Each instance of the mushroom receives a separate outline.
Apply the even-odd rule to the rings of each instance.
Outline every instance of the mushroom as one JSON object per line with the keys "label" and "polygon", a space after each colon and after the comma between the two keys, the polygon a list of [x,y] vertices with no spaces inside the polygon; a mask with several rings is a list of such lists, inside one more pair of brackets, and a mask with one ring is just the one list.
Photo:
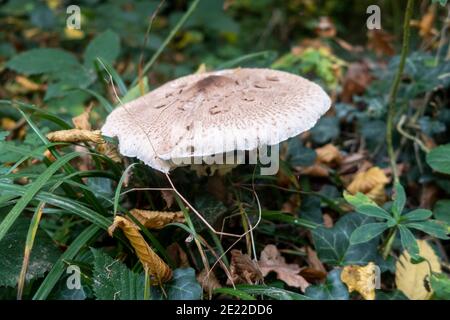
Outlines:
{"label": "mushroom", "polygon": [[151,167],[165,173],[190,158],[196,164],[199,159],[248,150],[255,150],[260,147],[276,145],[311,128],[329,108],[332,101],[320,86],[299,76],[277,70],[253,68],[237,68],[189,75],[169,82],[143,96],[116,108],[108,117],[101,130],[103,135],[111,137],[118,137],[121,154],[130,157],[136,157]]}

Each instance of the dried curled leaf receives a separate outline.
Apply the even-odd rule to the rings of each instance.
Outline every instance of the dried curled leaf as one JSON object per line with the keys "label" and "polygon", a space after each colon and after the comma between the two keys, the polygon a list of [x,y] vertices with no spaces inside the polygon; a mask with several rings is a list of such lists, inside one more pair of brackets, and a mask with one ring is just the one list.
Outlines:
{"label": "dried curled leaf", "polygon": [[139,228],[132,222],[126,218],[121,216],[116,216],[112,224],[108,229],[109,234],[112,235],[116,228],[120,228],[128,239],[129,240],[144,268],[149,275],[155,279],[158,284],[170,280],[172,276],[172,271],[169,267],[150,247],[139,232]]}
{"label": "dried curled leaf", "polygon": [[377,275],[375,263],[371,262],[365,266],[351,265],[344,267],[341,273],[341,280],[348,286],[349,292],[356,291],[366,300],[375,300],[376,279]]}
{"label": "dried curled leaf", "polygon": [[92,129],[91,125],[89,121],[90,113],[92,109],[92,106],[90,106],[81,114],[77,116],[72,118],[72,121],[76,129],[85,130],[90,130]]}
{"label": "dried curled leaf", "polygon": [[385,185],[390,181],[383,171],[378,167],[373,167],[368,170],[364,172],[360,172],[355,175],[352,182],[348,185],[347,189],[349,193],[354,194],[358,192],[364,193],[373,200],[378,203],[383,203],[386,197],[385,192]]}
{"label": "dried curled leaf", "polygon": [[173,212],[157,211],[153,211],[136,209],[132,209],[130,212],[142,225],[150,229],[161,229],[166,225],[173,222],[177,222],[184,223],[184,216],[182,211]]}
{"label": "dried curled leaf", "polygon": [[316,177],[329,177],[329,167],[334,167],[338,165],[342,162],[342,156],[338,148],[331,144],[324,145],[326,146],[315,149],[317,156],[314,164],[313,165],[302,169],[300,173]]}
{"label": "dried curled leaf", "polygon": [[304,292],[310,284],[300,275],[301,268],[296,264],[287,264],[284,257],[283,258],[275,245],[267,245],[261,253],[260,261],[258,263],[263,276],[267,276],[272,271],[276,272],[277,278],[283,281],[290,286],[300,288]]}
{"label": "dried curled leaf", "polygon": [[409,253],[405,250],[397,261],[396,266],[395,282],[398,289],[402,291],[410,300],[425,300],[430,298],[433,292],[429,283],[429,277],[432,272],[439,273],[441,272],[441,268],[438,257],[429,244],[424,240],[418,240],[419,252],[420,256],[427,260],[416,264],[411,263]]}
{"label": "dried curled leaf", "polygon": [[[263,276],[258,266],[247,254],[243,254],[240,250],[235,250],[231,250],[231,259],[230,270],[231,276],[233,283],[238,284],[242,283],[255,284],[262,280]],[[228,280],[228,284],[232,283]]]}
{"label": "dried curled leaf", "polygon": [[107,143],[98,144],[96,150],[100,153],[106,156],[112,160],[113,161],[119,163],[123,160],[122,159],[117,149],[113,144],[106,142]]}
{"label": "dried curled leaf", "polygon": [[52,142],[69,142],[73,143],[86,142],[92,142],[97,144],[101,144],[105,143],[100,130],[94,130],[94,131],[78,129],[70,129],[68,130],[63,130],[51,132],[47,134],[47,138]]}

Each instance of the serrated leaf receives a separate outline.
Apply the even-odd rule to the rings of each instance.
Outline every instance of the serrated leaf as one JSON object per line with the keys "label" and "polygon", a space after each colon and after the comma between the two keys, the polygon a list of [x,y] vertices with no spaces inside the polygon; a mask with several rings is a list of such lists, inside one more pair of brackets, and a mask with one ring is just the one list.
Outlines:
{"label": "serrated leaf", "polygon": [[107,63],[112,64],[118,56],[120,51],[120,38],[114,31],[108,30],[100,34],[95,37],[88,45],[84,54],[84,63],[86,67],[90,68],[94,68],[94,63],[98,57],[100,58],[107,62]]}
{"label": "serrated leaf", "polygon": [[[0,242],[0,286],[16,286],[22,265],[25,245],[25,241],[30,222],[30,220],[25,218],[18,218],[6,235]],[[60,253],[57,247],[47,235],[46,233],[38,229],[35,240],[35,244],[31,252],[31,256],[27,273],[26,280],[29,280],[41,277],[50,269],[58,258]]]}
{"label": "serrated leaf", "polygon": [[369,241],[382,234],[388,227],[389,226],[385,223],[368,223],[370,224],[363,225],[354,230],[352,234],[351,233],[350,242],[352,244],[358,244],[365,243]]}
{"label": "serrated leaf", "polygon": [[96,298],[100,300],[142,300],[144,296],[145,280],[144,275],[140,275],[132,272],[120,261],[114,259],[105,253],[97,249],[91,249],[94,256],[93,287]]}
{"label": "serrated leaf", "polygon": [[350,244],[350,236],[354,230],[360,226],[374,221],[372,218],[355,213],[349,213],[339,219],[333,228],[318,227],[312,231],[313,240],[315,248],[320,260],[324,263],[336,266],[342,266],[355,264],[365,264],[376,259],[376,250],[379,239],[373,239],[365,243],[355,244]]}
{"label": "serrated leaf", "polygon": [[70,53],[60,49],[48,48],[42,48],[38,49],[33,49],[22,53],[16,56],[7,62],[6,66],[20,73],[29,75],[58,72],[80,66],[75,56]]}
{"label": "serrated leaf", "polygon": [[448,174],[450,174],[450,144],[445,144],[447,145],[442,145],[437,147],[433,149],[427,154],[426,159],[427,162],[433,170],[443,173]]}
{"label": "serrated leaf", "polygon": [[349,294],[346,286],[342,282],[340,277],[341,271],[337,269],[333,269],[328,275],[324,284],[309,286],[306,290],[305,295],[315,300],[349,300]]}

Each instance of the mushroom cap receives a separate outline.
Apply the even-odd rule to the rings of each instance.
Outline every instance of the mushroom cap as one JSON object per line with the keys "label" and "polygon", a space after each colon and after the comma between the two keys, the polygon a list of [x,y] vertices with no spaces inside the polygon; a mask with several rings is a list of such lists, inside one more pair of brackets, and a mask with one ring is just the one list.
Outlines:
{"label": "mushroom cap", "polygon": [[268,69],[248,68],[239,68],[189,75],[169,82],[141,97],[116,108],[107,118],[101,130],[103,135],[111,137],[118,137],[121,155],[136,157],[155,169],[166,172],[172,168],[170,160],[183,158],[202,157],[225,153],[235,150],[253,150],[259,147],[273,145],[299,134],[313,127],[319,118],[330,108],[331,100],[320,86],[304,78],[286,72]]}

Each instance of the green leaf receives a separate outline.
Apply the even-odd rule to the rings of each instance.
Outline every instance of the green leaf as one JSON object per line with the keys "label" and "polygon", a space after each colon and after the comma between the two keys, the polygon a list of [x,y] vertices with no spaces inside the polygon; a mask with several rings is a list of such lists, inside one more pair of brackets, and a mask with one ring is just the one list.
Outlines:
{"label": "green leaf", "polygon": [[295,137],[288,140],[287,143],[288,149],[287,153],[287,157],[289,162],[292,166],[309,166],[313,164],[316,158],[316,152],[312,149],[303,146],[303,145],[298,137]]}
{"label": "green leaf", "polygon": [[21,73],[29,75],[59,72],[62,70],[72,69],[80,66],[75,56],[68,52],[59,49],[49,48],[42,48],[38,49],[33,49],[22,53],[9,60],[6,65],[9,68]]}
{"label": "green leaf", "polygon": [[49,166],[27,189],[27,191],[16,204],[11,210],[3,221],[0,225],[0,240],[2,240],[5,235],[14,222],[29,203],[44,185],[52,176],[52,175],[71,160],[80,155],[79,153],[75,152],[63,156]]}
{"label": "green leaf", "polygon": [[323,144],[338,137],[340,133],[339,120],[337,117],[321,117],[314,127],[310,130],[313,141],[319,144]]}
{"label": "green leaf", "polygon": [[403,187],[400,183],[396,182],[394,188],[395,188],[395,192],[393,205],[393,209],[396,214],[396,216],[400,216],[405,206],[406,202],[406,195],[405,191]]}
{"label": "green leaf", "polygon": [[221,287],[214,290],[215,295],[216,294],[224,294],[233,297],[235,297],[241,300],[256,300],[256,298],[252,296],[252,295],[245,292],[236,288],[236,289],[228,287]]}
{"label": "green leaf", "polygon": [[421,260],[421,258],[419,254],[419,248],[416,240],[415,237],[411,231],[406,227],[402,225],[398,226],[400,232],[400,236],[402,245],[405,250],[407,250],[413,260],[417,260],[415,261]]}
{"label": "green leaf", "polygon": [[389,226],[385,223],[371,223],[360,226],[355,230],[354,230],[352,234],[351,233],[350,242],[352,244],[356,244],[365,243],[373,239],[383,233],[388,227]]}
{"label": "green leaf", "polygon": [[430,282],[432,289],[434,292],[434,298],[444,300],[450,300],[450,278],[446,275],[442,273],[438,274],[439,273],[433,273],[430,278]]}
{"label": "green leaf", "polygon": [[[211,195],[205,193],[196,197],[195,202],[195,206],[196,208],[210,224],[214,224],[227,210],[226,206],[221,202],[212,197]],[[207,229],[206,228],[205,224],[194,214],[191,219],[197,232]]]}
{"label": "green leaf", "polygon": [[432,212],[432,211],[425,209],[418,209],[411,211],[401,217],[405,220],[403,221],[409,221],[407,222],[414,221],[420,221],[425,220],[431,217],[433,213]]}
{"label": "green leaf", "polygon": [[[24,218],[18,218],[5,237],[0,242],[0,286],[16,286],[22,265],[23,261],[25,242],[28,228],[30,224],[30,219]],[[31,280],[42,276],[51,268],[58,258],[60,253],[57,247],[44,231],[38,230],[35,239],[35,245],[32,250],[29,263],[29,267],[27,271],[26,280]]]}
{"label": "green leaf", "polygon": [[[164,288],[167,295],[167,300],[197,300],[201,299],[203,291],[200,285],[197,281],[195,275],[195,270],[191,268],[178,268],[173,271],[173,277],[171,281],[165,284]],[[152,290],[152,299],[162,300],[164,296],[159,288],[153,287]]]}
{"label": "green leaf", "polygon": [[409,300],[400,290],[396,290],[389,292],[384,292],[380,290],[377,290],[376,293],[376,300]]}
{"label": "green leaf", "polygon": [[446,235],[448,235],[448,231],[445,225],[435,220],[427,220],[429,221],[405,223],[405,226],[419,230],[428,234],[435,237],[446,240],[450,238]]}
{"label": "green leaf", "polygon": [[351,204],[355,209],[358,212],[365,215],[377,218],[386,219],[390,221],[394,220],[390,214],[385,210],[377,205],[374,201],[362,193],[358,192],[356,195],[352,195],[348,192],[344,192],[344,196],[345,200]]}
{"label": "green leaf", "polygon": [[324,284],[316,285],[309,286],[306,290],[305,295],[315,300],[349,300],[349,294],[346,286],[342,282],[340,278],[341,270],[335,269],[329,272]]}
{"label": "green leaf", "polygon": [[118,260],[116,260],[100,250],[91,248],[94,258],[93,283],[93,288],[96,298],[100,300],[142,300],[144,296],[145,278],[143,274],[138,274],[131,271],[124,264]]}
{"label": "green leaf", "polygon": [[97,58],[100,58],[110,64],[111,66],[118,56],[120,52],[120,39],[118,35],[114,32],[110,30],[107,30],[102,33],[98,35],[90,42],[85,51],[84,56],[84,63],[86,67],[90,68],[94,68],[94,64]]}
{"label": "green leaf", "polygon": [[376,259],[376,251],[378,240],[377,238],[365,243],[355,245],[350,243],[350,236],[355,229],[362,225],[373,222],[373,218],[354,213],[349,213],[339,219],[333,228],[318,227],[312,231],[314,245],[320,260],[324,263],[336,266],[342,266],[354,264],[362,264],[367,263]]}
{"label": "green leaf", "polygon": [[304,219],[300,218],[287,214],[277,211],[271,211],[263,210],[262,213],[262,218],[268,220],[272,221],[276,221],[288,223],[297,226],[299,226],[311,229],[313,229],[319,226],[320,225],[316,223],[309,220]]}
{"label": "green leaf", "polygon": [[438,220],[442,221],[450,225],[450,199],[445,199],[437,201],[433,209],[434,215],[434,217]]}
{"label": "green leaf", "polygon": [[66,269],[67,265],[67,261],[72,260],[78,254],[79,250],[85,246],[87,242],[88,242],[96,235],[99,230],[98,226],[92,225],[87,227],[84,231],[77,236],[66,250],[59,258],[38,289],[33,297],[33,300],[45,300],[51,292],[54,287],[63,274]]}
{"label": "green leaf", "polygon": [[426,159],[427,162],[433,170],[443,173],[448,174],[450,174],[450,144],[445,144],[447,145],[442,145],[437,147],[433,149],[427,154]]}

